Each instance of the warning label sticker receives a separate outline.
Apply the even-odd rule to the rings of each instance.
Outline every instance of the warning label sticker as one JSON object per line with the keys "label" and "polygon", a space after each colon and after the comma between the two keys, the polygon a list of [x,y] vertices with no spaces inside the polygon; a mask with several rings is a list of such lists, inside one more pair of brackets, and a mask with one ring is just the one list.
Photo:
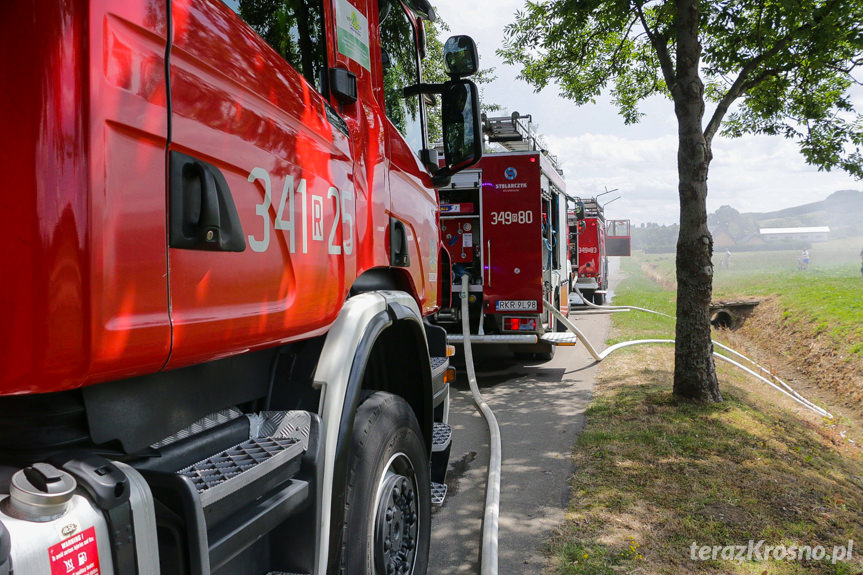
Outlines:
{"label": "warning label sticker", "polygon": [[48,548],[51,575],[99,575],[100,571],[96,536],[94,526],[86,530]]}

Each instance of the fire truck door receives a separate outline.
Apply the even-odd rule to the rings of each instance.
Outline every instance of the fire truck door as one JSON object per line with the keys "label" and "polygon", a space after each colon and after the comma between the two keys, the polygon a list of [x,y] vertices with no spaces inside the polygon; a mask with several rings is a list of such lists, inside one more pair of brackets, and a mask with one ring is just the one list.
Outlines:
{"label": "fire truck door", "polygon": [[[378,105],[376,100],[382,101],[381,88],[377,79],[381,73],[381,56],[377,32],[377,1],[353,3],[349,0],[334,0],[331,33],[334,39],[330,46],[335,58],[335,71],[356,78],[356,102],[346,101],[332,89],[331,103],[345,121],[353,146],[355,198],[356,202],[357,267],[359,271],[389,265],[390,253],[386,243],[381,237],[390,224],[391,201],[387,175],[388,170],[386,138],[386,119],[383,113],[383,105]],[[367,8],[371,13],[362,12]]]}
{"label": "fire truck door", "polygon": [[[217,0],[174,0],[170,3],[173,26],[173,43],[170,56],[171,141],[169,147],[169,273],[173,346],[169,368],[210,359],[213,347],[240,349],[321,333],[338,314],[354,272],[355,222],[351,155],[347,128],[319,92],[327,65],[326,16],[320,0],[287,1],[280,7],[285,26],[276,31],[268,26],[267,15],[250,14],[247,26],[228,6]],[[254,31],[266,31],[266,41]]]}
{"label": "fire truck door", "polygon": [[384,95],[387,118],[387,137],[391,202],[395,228],[390,228],[391,237],[404,237],[404,247],[395,249],[407,249],[408,260],[391,262],[409,270],[412,282],[419,294],[421,306],[426,313],[433,311],[437,305],[437,264],[439,235],[436,218],[437,208],[437,197],[429,176],[419,160],[418,152],[425,147],[422,100],[419,96],[404,97],[401,89],[420,81],[415,21],[404,9],[400,3],[392,3],[392,7],[380,23],[381,56],[384,79]]}

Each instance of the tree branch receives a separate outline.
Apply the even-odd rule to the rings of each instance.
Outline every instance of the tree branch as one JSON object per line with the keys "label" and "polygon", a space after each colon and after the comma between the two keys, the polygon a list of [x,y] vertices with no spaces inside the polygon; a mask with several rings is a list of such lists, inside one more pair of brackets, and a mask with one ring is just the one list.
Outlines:
{"label": "tree branch", "polygon": [[669,91],[673,91],[676,77],[672,60],[668,51],[667,42],[667,36],[658,34],[650,28],[643,11],[642,6],[638,1],[634,1],[633,5],[644,29],[653,46],[657,53],[664,78]]}
{"label": "tree branch", "polygon": [[[783,68],[766,70],[754,80],[750,80],[749,76],[766,61],[781,53],[802,32],[813,27],[813,21],[808,21],[779,39],[769,50],[760,54],[748,62],[741,70],[737,78],[718,104],[704,132],[704,136],[709,145],[732,103],[746,91],[756,86],[767,77],[786,70]],[[838,2],[833,1],[822,8],[828,12]]]}
{"label": "tree branch", "polygon": [[620,42],[617,47],[614,51],[611,56],[611,68],[616,70],[617,66],[617,58],[625,45],[632,29],[638,19],[634,18],[630,23],[627,28],[625,33],[622,37]]}

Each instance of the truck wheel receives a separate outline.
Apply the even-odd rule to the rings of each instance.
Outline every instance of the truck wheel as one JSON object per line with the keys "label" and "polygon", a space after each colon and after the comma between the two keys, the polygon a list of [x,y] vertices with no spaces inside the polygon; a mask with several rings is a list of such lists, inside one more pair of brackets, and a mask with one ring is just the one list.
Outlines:
{"label": "truck wheel", "polygon": [[536,359],[543,361],[548,361],[552,360],[555,354],[556,346],[548,343],[543,343],[541,351],[536,352],[534,355]]}
{"label": "truck wheel", "polygon": [[556,346],[545,341],[541,341],[535,344],[525,344],[511,345],[510,348],[516,359],[531,361],[529,360],[549,361],[554,358]]}
{"label": "truck wheel", "polygon": [[[555,327],[554,331],[559,332],[564,332],[569,331],[564,324],[556,317],[554,317],[554,327]],[[555,300],[556,305],[558,310],[562,312],[564,308],[560,304],[560,300],[559,295]],[[566,306],[568,310],[568,303],[567,301]]]}
{"label": "truck wheel", "polygon": [[598,293],[594,292],[593,297],[593,303],[596,305],[601,306],[605,304],[605,294],[601,293]]}
{"label": "truck wheel", "polygon": [[431,502],[429,461],[419,427],[413,411],[403,399],[390,393],[376,392],[363,402],[357,410],[351,443],[351,456],[345,504],[345,519],[340,573],[352,575],[402,574],[421,575],[426,573],[429,551]]}

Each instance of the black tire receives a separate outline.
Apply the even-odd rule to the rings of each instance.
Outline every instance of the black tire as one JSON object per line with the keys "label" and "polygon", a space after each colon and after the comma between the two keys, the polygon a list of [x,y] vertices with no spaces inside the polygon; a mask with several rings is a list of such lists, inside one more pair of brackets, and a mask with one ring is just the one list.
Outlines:
{"label": "black tire", "polygon": [[535,358],[541,361],[549,361],[553,359],[556,351],[556,346],[549,343],[542,342],[544,343],[538,344],[542,346],[543,350],[539,351],[534,354]]}
{"label": "black tire", "polygon": [[358,407],[351,442],[351,455],[346,495],[340,573],[347,575],[383,575],[390,572],[411,575],[425,575],[428,563],[431,506],[429,461],[420,429],[413,411],[403,399],[390,393],[375,392]]}
{"label": "black tire", "polygon": [[[556,317],[554,317],[554,321],[555,327],[554,331],[559,332],[564,332],[568,331],[567,327]],[[563,309],[560,303],[560,297],[556,298],[557,308],[562,313]],[[568,301],[566,306],[568,309]]]}
{"label": "black tire", "polygon": [[605,304],[605,294],[601,293],[594,292],[593,297],[593,303],[596,305],[601,306]]}
{"label": "black tire", "polygon": [[528,361],[534,360],[543,361],[550,361],[555,355],[556,346],[544,341],[533,344],[510,345],[516,359]]}

